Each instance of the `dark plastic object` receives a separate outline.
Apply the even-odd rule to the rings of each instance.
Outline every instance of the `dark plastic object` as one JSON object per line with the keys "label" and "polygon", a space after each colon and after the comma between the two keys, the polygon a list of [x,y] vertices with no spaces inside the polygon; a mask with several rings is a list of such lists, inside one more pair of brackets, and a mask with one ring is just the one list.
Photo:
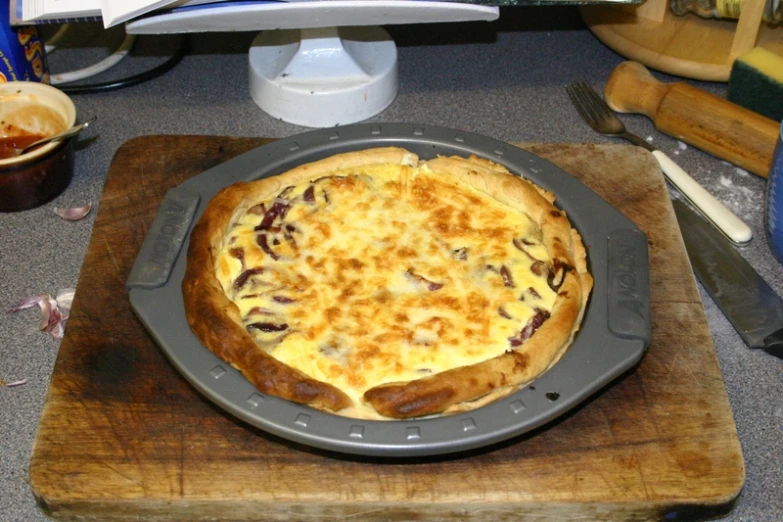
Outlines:
{"label": "dark plastic object", "polygon": [[[132,307],[176,368],[204,395],[233,415],[272,434],[321,449],[354,454],[391,457],[407,457],[450,453],[478,448],[520,435],[559,417],[634,366],[642,358],[650,339],[650,298],[647,238],[635,225],[579,181],[544,159],[502,141],[454,129],[410,124],[363,124],[308,132],[267,144],[200,174],[168,192],[136,260],[127,282]],[[564,209],[585,241],[595,285],[582,327],[568,353],[532,385],[474,411],[447,416],[407,420],[365,421],[333,415],[260,393],[241,374],[202,346],[186,323],[181,287],[186,261],[187,235],[208,201],[225,185],[279,174],[295,166],[346,151],[390,145],[403,147],[428,160],[436,155],[479,155],[505,165],[510,170],[557,194],[557,205]]]}

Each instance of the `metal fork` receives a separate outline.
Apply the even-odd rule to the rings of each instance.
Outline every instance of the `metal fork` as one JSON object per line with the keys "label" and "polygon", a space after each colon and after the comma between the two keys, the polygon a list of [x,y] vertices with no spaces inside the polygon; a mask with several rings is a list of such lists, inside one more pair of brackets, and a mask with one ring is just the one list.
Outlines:
{"label": "metal fork", "polygon": [[572,102],[583,119],[597,132],[623,138],[650,151],[658,162],[666,178],[672,185],[681,194],[730,240],[738,244],[747,243],[752,237],[752,230],[730,210],[699,184],[663,152],[657,149],[638,136],[627,131],[623,123],[602,98],[586,82],[579,82],[565,87]]}

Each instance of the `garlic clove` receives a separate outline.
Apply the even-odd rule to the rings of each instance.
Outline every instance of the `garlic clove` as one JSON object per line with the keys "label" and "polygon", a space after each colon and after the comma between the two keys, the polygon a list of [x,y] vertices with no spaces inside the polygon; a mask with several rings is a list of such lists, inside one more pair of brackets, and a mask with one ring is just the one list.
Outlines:
{"label": "garlic clove", "polygon": [[88,203],[87,205],[79,207],[67,208],[63,208],[55,207],[54,212],[60,217],[65,220],[70,221],[77,221],[83,219],[90,212],[92,207],[92,203]]}

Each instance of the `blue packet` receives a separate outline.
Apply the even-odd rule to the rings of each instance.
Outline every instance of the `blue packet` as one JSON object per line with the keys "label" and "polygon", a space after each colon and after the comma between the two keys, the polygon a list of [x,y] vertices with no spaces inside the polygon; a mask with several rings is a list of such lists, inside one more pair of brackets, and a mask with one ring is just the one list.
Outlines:
{"label": "blue packet", "polygon": [[44,43],[35,26],[11,26],[9,0],[1,0],[0,5],[0,82],[15,81],[30,81],[50,84],[50,79]]}

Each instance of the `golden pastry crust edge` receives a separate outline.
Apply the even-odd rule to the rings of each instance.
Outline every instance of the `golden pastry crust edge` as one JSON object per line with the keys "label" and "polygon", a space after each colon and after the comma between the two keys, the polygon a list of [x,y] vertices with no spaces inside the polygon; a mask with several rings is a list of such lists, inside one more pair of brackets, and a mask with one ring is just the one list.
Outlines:
{"label": "golden pastry crust edge", "polygon": [[[439,157],[426,162],[432,170],[450,175],[508,205],[523,206],[533,220],[541,226],[544,242],[552,254],[565,267],[564,278],[550,318],[521,346],[492,359],[405,383],[388,383],[367,391],[364,398],[379,414],[391,418],[406,418],[473,408],[488,401],[481,398],[497,398],[538,377],[556,362],[571,342],[579,327],[592,285],[592,279],[587,269],[586,252],[578,232],[572,228],[564,212],[553,207],[554,196],[531,182],[510,174],[503,166],[473,155],[468,159]],[[274,358],[259,347],[245,329],[237,307],[225,294],[214,273],[214,267],[228,224],[258,201],[279,192],[282,188],[326,175],[340,169],[387,163],[415,166],[418,160],[417,156],[402,148],[386,147],[339,154],[294,168],[280,175],[251,182],[241,182],[222,189],[210,202],[191,233],[185,274],[182,285],[187,321],[199,340],[216,355],[236,368],[261,392],[336,413],[352,404],[345,393],[332,385],[314,379]]]}

